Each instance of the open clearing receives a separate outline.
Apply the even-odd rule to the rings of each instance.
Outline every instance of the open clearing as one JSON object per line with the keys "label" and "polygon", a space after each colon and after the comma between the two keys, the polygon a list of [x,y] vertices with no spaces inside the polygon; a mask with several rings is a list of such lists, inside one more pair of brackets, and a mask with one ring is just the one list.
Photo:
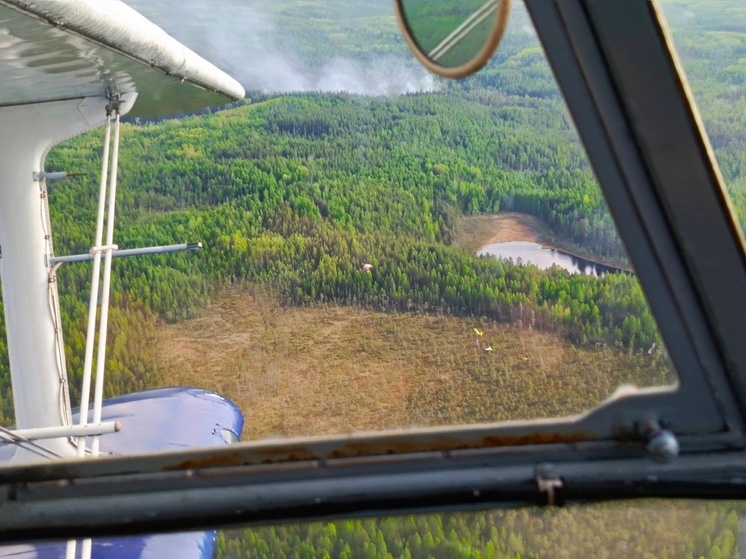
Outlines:
{"label": "open clearing", "polygon": [[549,241],[549,236],[544,225],[538,219],[530,215],[512,212],[498,214],[470,216],[460,219],[458,233],[454,244],[465,251],[475,253],[488,244],[519,241],[539,243],[547,247],[556,248]]}
{"label": "open clearing", "polygon": [[[298,308],[278,305],[277,298],[263,290],[235,287],[224,290],[198,319],[161,327],[158,336],[159,368],[165,372],[165,385],[183,385],[210,389],[231,398],[243,411],[247,422],[243,439],[283,436],[314,435],[404,427],[546,417],[581,413],[611,395],[621,383],[649,386],[665,381],[658,360],[609,348],[579,349],[564,342],[559,335],[476,319],[401,313],[375,312],[361,308],[326,305]],[[474,327],[484,332],[477,347]]]}

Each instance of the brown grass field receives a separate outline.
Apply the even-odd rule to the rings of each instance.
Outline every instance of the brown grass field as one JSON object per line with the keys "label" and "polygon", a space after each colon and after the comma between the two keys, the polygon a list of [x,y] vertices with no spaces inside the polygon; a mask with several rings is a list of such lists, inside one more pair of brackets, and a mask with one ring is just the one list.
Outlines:
{"label": "brown grass field", "polygon": [[456,238],[453,244],[465,251],[474,254],[488,244],[519,241],[539,243],[548,247],[557,248],[552,244],[545,226],[536,218],[530,215],[512,212],[498,214],[470,216],[461,219],[457,231]]}
{"label": "brown grass field", "polygon": [[[609,348],[579,349],[563,341],[558,335],[476,319],[415,314],[375,312],[361,308],[326,305],[299,308],[282,306],[265,289],[232,287],[221,292],[200,318],[160,328],[158,339],[159,368],[166,372],[165,385],[187,385],[213,390],[230,398],[243,410],[246,420],[244,440],[276,436],[316,435],[415,426],[426,426],[559,416],[584,412],[613,393],[621,384],[654,385],[668,380],[660,359]],[[484,333],[477,348],[474,327]]]}

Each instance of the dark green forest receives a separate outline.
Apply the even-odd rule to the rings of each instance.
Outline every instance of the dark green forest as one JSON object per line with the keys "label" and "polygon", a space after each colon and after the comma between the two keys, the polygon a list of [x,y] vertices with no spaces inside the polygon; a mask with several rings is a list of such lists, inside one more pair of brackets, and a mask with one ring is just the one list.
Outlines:
{"label": "dark green forest", "polygon": [[[272,282],[286,304],[301,305],[319,301],[366,306],[378,310],[421,311],[485,317],[504,322],[524,321],[534,327],[560,331],[577,344],[605,343],[637,349],[648,348],[656,338],[655,326],[633,275],[611,274],[599,279],[473,256],[449,246],[460,215],[498,211],[501,205],[543,217],[568,237],[579,223],[576,239],[603,255],[620,248],[596,185],[566,124],[544,108],[513,108],[533,124],[526,129],[496,116],[504,109],[460,99],[454,92],[394,98],[362,98],[345,95],[301,94],[249,101],[237,108],[208,115],[124,128],[122,136],[120,217],[116,243],[122,248],[200,240],[207,248],[199,255],[160,256],[117,262],[115,288],[125,305],[128,297],[168,321],[194,317],[210,290],[228,282]],[[95,208],[91,180],[74,179],[50,188],[58,251],[87,252]],[[65,267],[59,272],[65,324],[83,324],[87,310],[88,266]],[[96,175],[99,132],[74,140],[55,150],[47,160],[50,167]],[[68,352],[72,374],[79,370],[80,352]],[[375,265],[375,275],[360,270],[365,261]],[[68,333],[68,346],[83,341]],[[502,145],[498,162],[491,145]],[[112,367],[123,358],[112,354]]]}
{"label": "dark green forest", "polygon": [[618,503],[569,507],[565,509],[528,509],[452,515],[422,515],[270,527],[246,530],[240,538],[227,534],[218,536],[217,557],[236,559],[252,558],[273,559],[295,558],[302,559],[406,559],[427,558],[462,559],[517,559],[535,557],[629,557],[675,559],[722,559],[736,557],[736,535],[743,506],[735,504],[705,504],[690,502],[673,503],[641,501],[634,503]]}
{"label": "dark green forest", "polygon": [[[436,90],[387,98],[336,93],[248,93],[247,99],[230,107],[175,119],[127,122],[122,129],[116,243],[122,248],[201,241],[205,248],[199,253],[120,259],[114,265],[106,396],[159,387],[163,377],[155,364],[153,339],[159,324],[195,318],[213,294],[230,284],[269,284],[284,305],[332,304],[364,307],[382,312],[433,313],[472,317],[553,332],[580,347],[606,346],[641,355],[660,337],[634,274],[617,273],[598,278],[478,257],[452,246],[463,216],[513,211],[537,216],[570,250],[609,264],[628,265],[606,205],[535,36],[520,27],[528,20],[520,12],[493,61],[480,74],[459,82],[436,81]],[[656,550],[649,541],[662,532],[647,530],[659,509],[627,513],[608,508],[537,513],[518,511],[358,520],[228,532],[219,536],[217,557],[412,557],[553,557],[557,547],[581,556],[604,555],[600,544],[606,537],[628,547],[607,552],[612,557],[733,557],[738,524],[737,505],[721,504],[692,509],[689,527],[675,528],[684,541],[664,541]],[[676,41],[742,227],[746,218],[746,29],[731,26],[746,9],[714,0],[723,9],[716,17],[689,1],[665,3]],[[57,254],[85,253],[92,246],[103,131],[97,130],[54,147],[45,168],[82,174],[48,186]],[[58,273],[72,401],[79,401],[91,266],[78,264],[63,266]],[[4,327],[0,319],[0,418],[7,426],[13,419]],[[367,37],[384,37],[392,30],[390,18],[367,30]],[[322,47],[310,30],[305,42]],[[664,354],[658,352],[659,369],[667,369]],[[362,263],[373,263],[375,273],[363,272]]]}
{"label": "dark green forest", "polygon": [[[319,300],[398,311],[422,310],[481,316],[560,331],[577,344],[607,343],[640,350],[656,340],[655,327],[634,277],[618,273],[597,279],[474,257],[449,246],[460,216],[511,210],[537,215],[564,241],[603,261],[624,262],[624,253],[600,192],[572,128],[544,57],[531,35],[509,34],[492,64],[478,75],[462,82],[441,83],[439,91],[389,98],[314,93],[270,96],[256,93],[238,107],[208,115],[125,126],[122,137],[120,216],[117,242],[123,247],[201,240],[207,249],[200,255],[162,256],[117,263],[116,290],[124,305],[174,321],[198,315],[201,301],[225,282],[268,281],[280,289],[286,304],[305,304]],[[84,252],[89,247],[101,131],[97,131],[54,149],[46,167],[86,173],[86,177],[54,185],[50,194],[58,252]],[[708,86],[712,81],[693,81],[708,127],[732,131],[725,140],[716,134],[712,139],[739,212],[743,189],[743,129],[720,113],[727,90]],[[60,271],[69,347],[68,357],[74,377],[79,368],[89,269],[82,265]],[[112,354],[110,367],[134,378],[144,366],[126,355]],[[739,50],[716,48],[707,43],[686,60],[716,56],[737,59]],[[721,84],[736,80],[727,64],[713,80]],[[363,262],[373,263],[377,273],[367,275],[360,268]]]}

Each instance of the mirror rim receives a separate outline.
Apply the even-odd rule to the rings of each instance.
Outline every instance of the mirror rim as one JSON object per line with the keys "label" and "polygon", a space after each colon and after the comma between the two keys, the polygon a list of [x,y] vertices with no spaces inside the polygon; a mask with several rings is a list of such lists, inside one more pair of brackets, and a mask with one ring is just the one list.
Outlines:
{"label": "mirror rim", "polygon": [[495,23],[487,41],[480,51],[470,60],[465,64],[455,67],[446,67],[431,60],[422,49],[414,38],[413,34],[405,17],[402,5],[403,0],[394,0],[395,10],[400,29],[410,49],[418,60],[431,72],[446,78],[461,78],[466,77],[476,72],[486,65],[497,49],[505,32],[509,17],[511,0],[499,0]]}

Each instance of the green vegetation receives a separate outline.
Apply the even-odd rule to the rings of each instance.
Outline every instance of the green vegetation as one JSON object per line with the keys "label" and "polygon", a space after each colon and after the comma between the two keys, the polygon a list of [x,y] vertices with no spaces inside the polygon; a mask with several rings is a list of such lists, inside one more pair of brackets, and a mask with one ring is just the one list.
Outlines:
{"label": "green vegetation", "polygon": [[[540,214],[551,206],[547,218],[573,225],[588,223],[590,230],[579,230],[600,253],[618,245],[595,184],[569,128],[541,104],[516,109],[522,124],[498,118],[501,110],[447,93],[375,99],[336,95],[304,94],[263,99],[211,115],[124,128],[122,135],[120,219],[117,240],[120,248],[201,240],[206,248],[203,254],[153,257],[116,262],[117,306],[133,305],[171,321],[197,316],[201,302],[216,286],[234,281],[270,282],[279,290],[284,304],[305,305],[319,300],[386,311],[419,311],[483,317],[562,333],[577,344],[606,344],[646,350],[656,339],[655,326],[634,277],[621,274],[598,279],[479,258],[448,246],[458,214],[495,211],[503,205]],[[99,131],[65,143],[50,154],[47,167],[88,173],[49,190],[58,252],[85,252],[89,244],[95,208],[94,182]],[[80,372],[80,328],[85,322],[89,267],[77,265],[60,270],[64,321],[68,328],[68,355],[74,387]],[[360,270],[364,261],[376,266],[373,275]],[[128,360],[112,353],[112,369]],[[495,160],[494,145],[501,144],[503,160]],[[122,331],[129,344],[139,336]],[[524,128],[523,121],[534,122],[535,128]],[[141,378],[136,387],[149,385]]]}
{"label": "green vegetation", "polygon": [[[341,94],[250,95],[251,99],[228,110],[176,120],[127,124],[123,127],[117,243],[122,248],[200,240],[205,246],[203,253],[144,257],[115,262],[106,396],[146,389],[175,379],[160,343],[175,346],[173,332],[193,326],[210,299],[220,306],[233,283],[250,292],[258,309],[234,305],[263,337],[235,353],[233,377],[196,368],[195,383],[209,383],[246,406],[250,424],[264,401],[265,413],[249,427],[252,436],[361,428],[560,415],[586,409],[607,396],[620,381],[651,385],[673,380],[663,355],[646,351],[659,337],[634,275],[619,274],[594,278],[479,258],[454,246],[455,229],[461,216],[518,211],[540,220],[553,236],[602,260],[625,263],[624,252],[536,39],[520,30],[526,14],[518,14],[494,62],[480,74],[463,82],[441,83],[435,92],[391,98],[372,98]],[[234,532],[221,536],[217,557],[548,557],[557,547],[579,556],[731,557],[738,523],[730,504],[689,510],[663,504],[649,509],[605,506],[567,511],[512,511],[303,525]],[[746,97],[743,78],[744,38],[725,18],[693,18],[700,25],[673,33],[695,80],[693,84],[741,222],[746,218]],[[86,252],[92,243],[101,130],[58,145],[48,156],[46,168],[87,174],[51,185],[50,198],[57,253]],[[396,31],[390,19],[380,20],[380,2],[358,3],[338,28],[330,22],[327,4],[309,1],[291,3],[267,2],[310,59],[326,56],[336,43],[319,40],[336,28],[341,41],[355,36],[355,18],[367,18],[366,34],[348,52],[387,53],[378,43]],[[396,398],[397,412],[358,398],[345,418],[334,417],[331,402],[313,417],[300,398],[288,404],[287,393],[318,402],[288,382],[314,373],[320,386],[360,393],[343,364],[354,351],[380,361],[362,382]],[[59,273],[66,348],[73,400],[78,401],[91,266],[65,265]],[[0,420],[12,423],[4,329],[0,320]],[[475,324],[485,331],[501,360],[475,349],[469,333]],[[299,352],[321,347],[324,355],[307,362]],[[341,346],[323,347],[327,326]],[[340,324],[358,329],[353,337],[337,334]],[[315,375],[336,362],[334,379]],[[402,369],[408,382],[406,390],[392,376]],[[699,13],[697,3],[685,2],[679,7]],[[360,269],[364,261],[375,265],[372,274]],[[567,400],[552,397],[563,390]]]}
{"label": "green vegetation", "polygon": [[734,210],[742,229],[746,229],[746,9],[742,2],[727,0],[709,0],[704,4],[683,0],[667,0],[662,3],[664,14],[672,30],[674,41],[703,120],[734,206]]}
{"label": "green vegetation", "polygon": [[714,505],[683,502],[638,501],[633,503],[621,503],[575,506],[564,509],[530,509],[449,515],[413,516],[365,520],[345,520],[334,523],[319,523],[263,528],[223,534],[218,539],[216,557],[236,559],[253,558],[277,558],[322,559],[332,557],[378,559],[423,559],[437,557],[453,559],[516,559],[534,557],[627,557],[677,559],[722,559],[736,557],[736,536],[743,505],[727,503]]}

